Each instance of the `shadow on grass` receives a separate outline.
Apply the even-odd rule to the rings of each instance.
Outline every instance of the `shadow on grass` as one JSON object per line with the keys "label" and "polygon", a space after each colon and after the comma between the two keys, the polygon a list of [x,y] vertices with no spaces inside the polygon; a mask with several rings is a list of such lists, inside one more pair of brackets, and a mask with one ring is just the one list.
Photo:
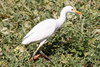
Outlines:
{"label": "shadow on grass", "polygon": [[53,41],[51,44],[47,43],[44,45],[42,51],[43,49],[43,52],[49,56],[53,55],[57,53],[57,50],[59,53],[60,49],[59,51],[60,48],[63,49],[61,52],[63,51],[67,53],[68,48],[71,48],[71,44],[68,42],[59,41],[55,40],[57,41]]}

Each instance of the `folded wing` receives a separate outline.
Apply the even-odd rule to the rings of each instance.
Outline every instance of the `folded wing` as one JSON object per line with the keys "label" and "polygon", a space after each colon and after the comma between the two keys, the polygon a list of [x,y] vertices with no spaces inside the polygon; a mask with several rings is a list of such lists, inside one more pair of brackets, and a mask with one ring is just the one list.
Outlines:
{"label": "folded wing", "polygon": [[56,21],[53,19],[47,19],[49,20],[45,20],[41,22],[31,29],[29,33],[23,38],[22,44],[28,44],[35,41],[41,41],[51,36],[55,31],[56,25]]}

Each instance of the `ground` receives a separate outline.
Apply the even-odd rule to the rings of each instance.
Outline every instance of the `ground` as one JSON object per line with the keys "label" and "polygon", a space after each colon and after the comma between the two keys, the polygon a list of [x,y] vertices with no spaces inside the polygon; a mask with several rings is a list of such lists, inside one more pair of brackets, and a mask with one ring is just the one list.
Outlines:
{"label": "ground", "polygon": [[[99,21],[100,13],[100,1],[98,0],[42,0],[44,1],[38,0],[0,0],[0,66],[3,67],[46,67],[99,67],[100,65],[100,19]],[[59,14],[62,8],[68,5],[70,5],[74,7],[81,12],[82,12],[82,15],[72,14],[68,14],[65,22],[62,26],[53,36],[49,38],[46,44],[40,49],[44,50],[42,51],[48,55],[52,62],[52,63],[43,58],[40,58],[36,61],[28,61],[29,58],[32,52],[35,51],[37,43],[32,43],[26,46],[25,46],[21,44],[22,40],[22,39],[31,28],[41,21],[50,18],[59,18]]]}

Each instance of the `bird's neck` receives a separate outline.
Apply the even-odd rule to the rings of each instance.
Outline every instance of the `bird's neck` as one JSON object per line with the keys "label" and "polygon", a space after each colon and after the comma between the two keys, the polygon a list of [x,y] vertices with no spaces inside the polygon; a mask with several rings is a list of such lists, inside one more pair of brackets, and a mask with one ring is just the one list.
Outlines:
{"label": "bird's neck", "polygon": [[59,27],[63,24],[66,19],[66,12],[62,11],[61,10],[60,16],[57,20],[57,26]]}

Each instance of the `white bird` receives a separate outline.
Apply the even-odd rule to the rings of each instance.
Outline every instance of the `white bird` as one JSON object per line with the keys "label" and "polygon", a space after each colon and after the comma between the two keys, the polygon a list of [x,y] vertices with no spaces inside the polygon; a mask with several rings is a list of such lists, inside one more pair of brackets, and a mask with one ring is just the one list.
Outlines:
{"label": "white bird", "polygon": [[76,10],[72,7],[71,6],[67,6],[65,7],[61,10],[60,17],[57,19],[47,19],[43,21],[42,21],[36,25],[36,26],[32,28],[28,34],[23,38],[22,44],[26,45],[27,44],[31,43],[32,42],[39,42],[40,43],[36,50],[33,54],[34,57],[35,55],[40,48],[42,45],[43,47],[43,45],[46,41],[55,31],[59,29],[64,22],[66,18],[66,14],[69,13],[76,13],[80,14],[82,13]]}

